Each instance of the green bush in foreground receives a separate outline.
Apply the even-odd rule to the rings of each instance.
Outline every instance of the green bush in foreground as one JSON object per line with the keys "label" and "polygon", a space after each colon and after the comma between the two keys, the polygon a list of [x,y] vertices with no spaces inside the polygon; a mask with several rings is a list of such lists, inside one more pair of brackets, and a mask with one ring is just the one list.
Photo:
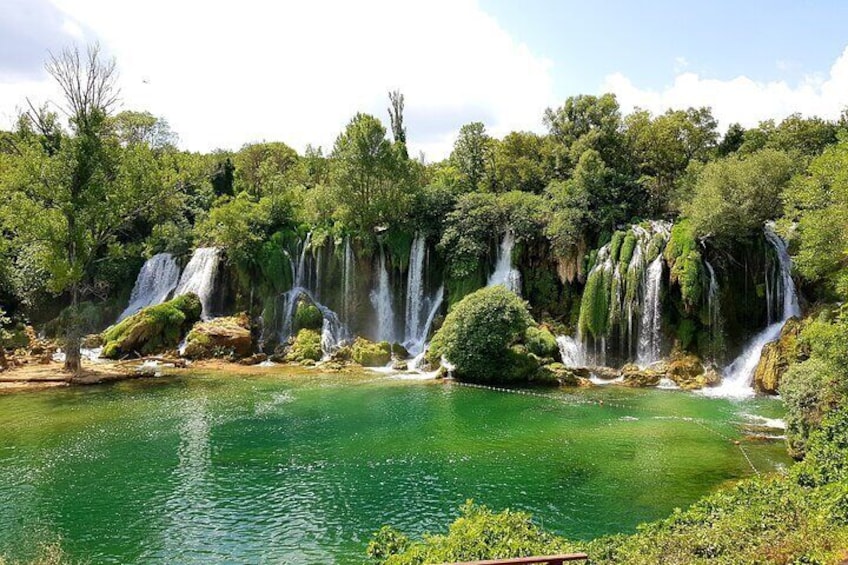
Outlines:
{"label": "green bush in foreground", "polygon": [[525,333],[525,343],[528,351],[533,354],[541,358],[558,358],[559,354],[559,348],[554,335],[545,327],[540,327],[530,326]]}
{"label": "green bush in foreground", "polygon": [[102,356],[106,358],[115,359],[125,355],[139,354],[146,355],[169,348],[175,348],[179,343],[181,338],[200,318],[202,307],[197,294],[189,293],[158,305],[145,308],[103,332],[104,345]]}
{"label": "green bush in foreground", "polygon": [[541,530],[531,522],[529,515],[508,511],[495,513],[483,507],[466,504],[445,535],[424,535],[422,541],[414,541],[393,529],[385,528],[376,533],[368,549],[368,555],[379,564],[406,565],[548,554],[578,550],[587,551],[593,564],[632,564],[636,565],[673,564],[836,564],[848,557],[848,408],[830,413],[809,437],[807,458],[785,474],[775,474],[747,479],[706,497],[685,510],[677,509],[669,518],[639,526],[637,534],[611,536],[580,544],[574,544]]}
{"label": "green bush in foreground", "polygon": [[529,556],[573,551],[573,545],[561,538],[546,532],[533,523],[529,514],[508,510],[498,513],[469,501],[460,508],[460,516],[449,528],[446,535],[425,535],[423,541],[413,542],[403,534],[389,527],[385,527],[375,534],[367,549],[368,555],[373,561],[381,565],[419,565],[427,563],[446,563],[471,560]]}
{"label": "green bush in foreground", "polygon": [[516,376],[506,369],[512,360],[510,346],[522,340],[528,328],[535,325],[523,300],[505,287],[498,285],[481,289],[463,298],[448,314],[442,326],[433,338],[428,354],[428,359],[436,363],[442,356],[455,366],[455,376],[459,379],[482,382],[513,380]]}
{"label": "green bush in foreground", "polygon": [[391,361],[392,351],[391,345],[387,341],[379,342],[372,342],[359,336],[352,345],[351,350],[351,355],[354,361],[359,364],[366,367],[374,367],[385,366]]}

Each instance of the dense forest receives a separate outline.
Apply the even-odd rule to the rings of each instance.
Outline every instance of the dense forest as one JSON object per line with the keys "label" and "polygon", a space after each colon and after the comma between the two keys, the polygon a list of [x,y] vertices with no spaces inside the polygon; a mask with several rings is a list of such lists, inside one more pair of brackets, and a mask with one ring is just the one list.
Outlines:
{"label": "dense forest", "polygon": [[[712,558],[757,562],[756,548],[730,543],[734,528],[779,546],[773,562],[829,563],[846,537],[846,420],[848,309],[848,112],[836,121],[796,114],[747,129],[736,123],[722,131],[709,108],[672,109],[658,115],[639,109],[625,115],[613,94],[573,96],[544,112],[545,133],[511,132],[498,140],[478,121],[461,126],[450,156],[436,163],[408,153],[403,93],[388,93],[387,129],[379,117],[358,113],[343,127],[332,148],[308,147],[301,153],[280,141],[264,141],[205,154],[183,151],[164,117],[119,108],[116,66],[95,50],[64,51],[46,65],[66,96],[62,106],[29,104],[12,131],[0,132],[0,304],[7,350],[22,346],[28,324],[64,342],[68,369],[78,369],[81,339],[111,326],[125,309],[144,261],[165,252],[184,267],[198,249],[216,248],[221,262],[213,311],[216,316],[244,312],[261,348],[271,352],[292,333],[282,298],[296,286],[305,286],[350,327],[351,335],[402,343],[411,332],[387,331],[403,315],[380,311],[379,294],[384,292],[397,307],[410,297],[410,266],[426,254],[427,269],[415,290],[445,303],[436,314],[434,352],[463,357],[456,343],[484,339],[467,330],[468,320],[486,320],[485,308],[506,312],[499,333],[516,332],[543,357],[551,334],[579,336],[600,364],[619,366],[634,360],[633,333],[621,308],[643,284],[650,264],[656,260],[665,281],[656,299],[663,304],[658,354],[690,354],[719,368],[734,359],[750,337],[776,319],[778,258],[768,234],[777,233],[788,245],[803,315],[795,317],[770,356],[788,412],[789,451],[797,458],[814,453],[784,478],[757,479],[643,530],[640,537],[600,541],[592,550],[611,562],[699,562]],[[412,563],[481,557],[515,549],[501,545],[464,551],[463,536],[474,536],[472,522],[481,520],[503,535],[528,536],[522,552],[571,546],[537,530],[521,516],[468,506],[449,536],[416,544],[393,530],[382,531],[370,549],[379,562]],[[477,294],[496,269],[508,236],[508,262],[520,273],[516,289],[527,304],[491,289]],[[497,351],[466,356],[481,374],[498,366]],[[775,513],[759,532],[753,526],[758,511]],[[300,347],[320,348],[319,335],[306,333]],[[635,252],[646,255],[641,272],[628,270]],[[782,522],[798,519],[806,540]],[[348,267],[361,275],[351,283],[344,274]]]}

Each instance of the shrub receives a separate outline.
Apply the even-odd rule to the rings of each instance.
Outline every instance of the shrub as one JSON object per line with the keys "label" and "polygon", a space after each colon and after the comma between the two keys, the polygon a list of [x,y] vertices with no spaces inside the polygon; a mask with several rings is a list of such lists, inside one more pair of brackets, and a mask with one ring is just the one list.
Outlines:
{"label": "shrub", "polygon": [[293,324],[296,331],[302,329],[321,330],[323,323],[323,315],[318,307],[306,300],[301,299],[298,303],[294,316]]}
{"label": "shrub", "polygon": [[510,362],[509,347],[523,338],[527,329],[534,323],[523,300],[503,286],[499,285],[481,289],[463,298],[446,317],[445,322],[433,338],[427,358],[434,362],[444,355],[455,367],[455,376],[461,379],[480,382],[503,381],[509,372],[504,370]]}
{"label": "shrub", "polygon": [[533,523],[530,514],[508,510],[496,513],[485,507],[468,501],[460,509],[460,515],[450,526],[446,534],[426,535],[421,542],[412,542],[404,535],[390,528],[384,528],[375,534],[368,548],[368,556],[379,565],[407,565],[429,563],[443,563],[485,559],[522,557],[572,551],[573,547],[569,542],[543,530]]}

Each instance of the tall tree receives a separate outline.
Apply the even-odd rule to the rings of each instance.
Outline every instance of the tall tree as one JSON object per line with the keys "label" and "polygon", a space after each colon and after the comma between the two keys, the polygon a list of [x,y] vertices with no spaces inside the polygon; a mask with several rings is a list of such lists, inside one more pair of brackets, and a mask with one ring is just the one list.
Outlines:
{"label": "tall tree", "polygon": [[[162,196],[164,190],[157,173],[150,147],[145,144],[123,148],[113,131],[110,115],[118,100],[115,62],[103,58],[97,46],[91,46],[84,54],[74,47],[50,56],[46,68],[63,92],[64,102],[61,108],[68,118],[69,132],[58,128],[60,140],[57,148],[23,132],[18,136],[16,165],[6,178],[7,195],[19,213],[12,225],[14,237],[25,247],[35,249],[48,275],[51,290],[70,295],[72,319],[76,319],[80,300],[92,290],[92,273],[97,259],[116,238],[118,233]],[[78,324],[71,322],[65,330],[66,371],[80,372],[80,330]],[[41,124],[56,120],[39,111],[32,111],[22,123]]]}
{"label": "tall tree", "polygon": [[407,157],[406,142],[406,129],[403,123],[404,101],[404,95],[398,90],[388,92],[390,103],[388,110],[392,132],[395,143],[402,144],[402,153]]}
{"label": "tall tree", "polygon": [[491,157],[492,141],[486,132],[483,122],[473,122],[462,126],[450,157],[451,161],[457,169],[461,177],[461,183],[464,190],[468,192],[480,189],[488,168]]}

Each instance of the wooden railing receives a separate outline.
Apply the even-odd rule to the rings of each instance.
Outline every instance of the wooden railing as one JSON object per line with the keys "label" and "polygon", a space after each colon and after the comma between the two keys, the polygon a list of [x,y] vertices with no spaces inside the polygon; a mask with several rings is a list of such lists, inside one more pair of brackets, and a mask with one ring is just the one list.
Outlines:
{"label": "wooden railing", "polygon": [[589,555],[582,553],[574,553],[572,554],[566,554],[543,556],[525,557],[505,559],[498,559],[447,564],[443,565],[529,565],[534,564],[563,565],[564,562],[587,560]]}

